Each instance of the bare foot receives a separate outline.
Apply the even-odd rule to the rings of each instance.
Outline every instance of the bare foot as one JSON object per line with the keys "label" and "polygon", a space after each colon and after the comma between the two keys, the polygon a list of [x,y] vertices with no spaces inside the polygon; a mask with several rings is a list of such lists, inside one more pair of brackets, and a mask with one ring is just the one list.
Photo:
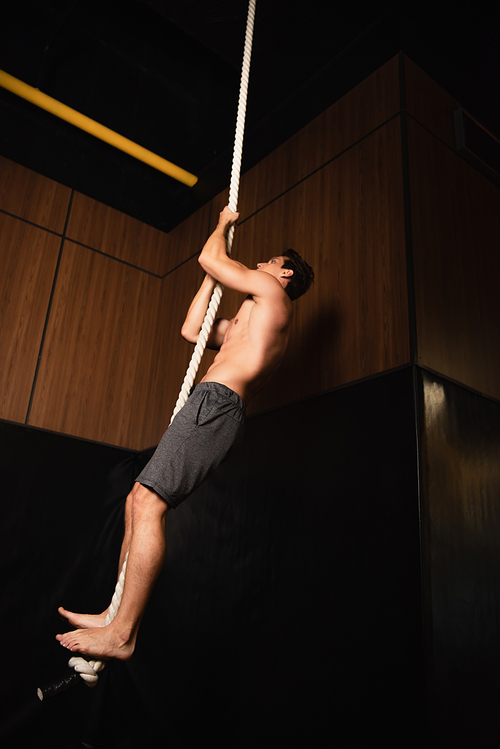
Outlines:
{"label": "bare foot", "polygon": [[105,626],[105,619],[107,614],[107,610],[101,614],[95,615],[74,613],[64,609],[63,607],[59,607],[58,611],[61,617],[65,619],[75,628],[87,629],[103,627]]}
{"label": "bare foot", "polygon": [[91,656],[95,659],[100,660],[116,659],[121,660],[128,660],[132,657],[135,647],[135,641],[125,637],[116,631],[112,623],[106,627],[91,629],[80,629],[55,636],[61,645],[71,651]]}

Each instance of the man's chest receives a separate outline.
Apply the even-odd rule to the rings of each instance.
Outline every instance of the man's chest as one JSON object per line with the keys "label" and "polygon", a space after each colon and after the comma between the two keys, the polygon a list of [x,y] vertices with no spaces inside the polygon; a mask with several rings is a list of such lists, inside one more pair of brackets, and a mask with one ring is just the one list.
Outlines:
{"label": "man's chest", "polygon": [[252,298],[247,298],[243,303],[235,315],[230,321],[225,337],[225,342],[232,338],[239,338],[245,336],[248,330],[251,320],[253,310],[255,306],[255,303]]}

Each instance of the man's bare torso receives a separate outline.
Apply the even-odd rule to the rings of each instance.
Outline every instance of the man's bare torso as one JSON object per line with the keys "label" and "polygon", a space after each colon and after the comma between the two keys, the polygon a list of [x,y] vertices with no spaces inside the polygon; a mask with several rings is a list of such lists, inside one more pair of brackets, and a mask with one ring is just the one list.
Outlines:
{"label": "man's bare torso", "polygon": [[212,381],[222,383],[240,395],[246,403],[250,401],[278,366],[284,355],[288,341],[291,312],[291,303],[284,293],[276,299],[260,299],[256,302],[251,296],[247,297],[232,320],[228,321],[222,345],[210,368],[202,381]]}

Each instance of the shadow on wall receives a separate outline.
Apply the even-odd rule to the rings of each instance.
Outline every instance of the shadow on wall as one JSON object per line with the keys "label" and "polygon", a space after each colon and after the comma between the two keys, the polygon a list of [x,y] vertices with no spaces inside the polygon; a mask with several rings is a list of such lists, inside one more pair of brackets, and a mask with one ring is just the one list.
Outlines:
{"label": "shadow on wall", "polygon": [[[257,413],[261,409],[272,409],[297,400],[297,380],[306,384],[307,395],[321,392],[331,387],[332,373],[335,363],[332,359],[332,351],[336,352],[343,320],[341,307],[332,296],[327,305],[323,304],[320,311],[315,314],[314,319],[302,315],[300,321],[295,323],[292,330],[290,344],[282,363],[276,372],[266,384],[262,392],[253,400],[248,409],[248,415]],[[314,288],[307,293],[314,293]]]}

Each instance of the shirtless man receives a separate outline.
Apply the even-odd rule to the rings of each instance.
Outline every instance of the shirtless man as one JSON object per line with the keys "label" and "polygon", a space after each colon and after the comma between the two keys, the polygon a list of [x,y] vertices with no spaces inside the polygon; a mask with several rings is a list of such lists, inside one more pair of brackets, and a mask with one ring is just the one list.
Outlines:
{"label": "shirtless man", "polygon": [[129,552],[123,595],[118,613],[109,626],[104,626],[107,610],[98,615],[77,614],[59,607],[59,612],[76,630],[56,636],[61,645],[69,650],[102,660],[113,658],[127,660],[132,656],[141,620],[154,585],[163,565],[166,551],[165,526],[167,512],[185,499],[224,458],[242,434],[245,407],[280,363],[286,349],[292,312],[292,301],[308,289],[314,277],[311,267],[293,250],[259,264],[252,271],[226,254],[226,232],[239,216],[227,207],[221,212],[217,226],[198,257],[206,276],[188,311],[181,333],[189,342],[196,343],[216,280],[247,295],[233,320],[218,319],[214,324],[207,345],[219,351],[207,373],[168,428],[151,460],[137,479],[125,505],[125,531],[119,565],[120,571]]}

